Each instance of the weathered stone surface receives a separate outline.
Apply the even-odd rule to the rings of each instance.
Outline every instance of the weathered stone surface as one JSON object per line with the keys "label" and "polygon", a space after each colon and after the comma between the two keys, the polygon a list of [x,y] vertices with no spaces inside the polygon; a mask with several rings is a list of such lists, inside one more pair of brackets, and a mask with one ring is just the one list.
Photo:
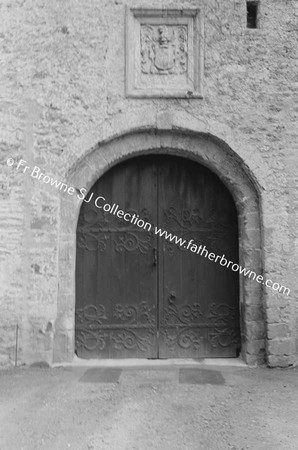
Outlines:
{"label": "weathered stone surface", "polygon": [[281,356],[271,355],[269,353],[267,360],[269,368],[270,367],[279,367],[283,368],[294,365],[295,359],[295,357],[293,356],[287,356],[279,355]]}
{"label": "weathered stone surface", "polygon": [[[298,10],[293,8],[295,1],[263,0],[259,30],[246,29],[246,1],[210,0],[204,6],[204,99],[135,99],[126,97],[124,50],[125,18],[124,3],[93,0],[87,2],[40,2],[10,0],[1,4],[2,30],[0,36],[4,46],[0,56],[1,72],[1,92],[0,110],[1,130],[0,157],[3,165],[0,176],[0,292],[0,354],[13,361],[16,347],[16,325],[18,325],[18,357],[20,362],[69,360],[73,351],[73,325],[70,318],[74,307],[75,226],[80,203],[73,197],[30,176],[33,167],[38,166],[43,173],[77,188],[90,187],[109,166],[124,157],[160,148],[202,161],[224,180],[233,194],[240,213],[240,259],[252,270],[262,270],[267,278],[291,289],[289,297],[241,277],[241,302],[251,307],[244,309],[249,339],[246,361],[252,364],[260,360],[258,343],[265,332],[274,352],[268,355],[268,364],[272,366],[286,366],[297,360],[298,310],[298,237],[297,216],[298,206],[297,97],[297,58],[296,25]],[[197,0],[175,2],[175,8],[198,8]],[[31,171],[16,170],[17,162],[24,158]],[[65,311],[69,302],[64,331],[59,328],[61,313]],[[148,7],[147,0],[132,1],[130,7]],[[160,136],[164,130],[175,131],[181,134]],[[195,136],[205,136],[206,140],[199,146]],[[15,158],[15,164],[9,167],[6,163],[8,157]],[[210,143],[212,137],[222,151],[216,150]],[[261,326],[260,307],[264,308],[264,320]],[[173,7],[171,1],[163,3],[162,8]],[[289,343],[277,344],[278,339],[288,339]],[[121,140],[121,149],[114,147],[117,139]],[[249,177],[251,188],[242,180]],[[50,321],[54,328],[46,330]],[[135,138],[126,143],[135,131]]]}
{"label": "weathered stone surface", "polygon": [[280,319],[280,310],[277,308],[267,308],[266,313],[267,322],[268,324],[279,323]]}
{"label": "weathered stone surface", "polygon": [[261,321],[257,321],[247,322],[246,327],[246,334],[249,340],[261,340],[265,338],[265,324],[263,320]]}
{"label": "weathered stone surface", "polygon": [[253,305],[247,305],[246,308],[246,315],[247,321],[257,321],[265,323],[264,322],[264,313],[262,308],[258,305],[259,306]]}
{"label": "weathered stone surface", "polygon": [[246,349],[247,353],[251,355],[256,355],[260,354],[262,358],[264,358],[265,348],[265,340],[263,339],[259,340],[254,340],[247,344]]}
{"label": "weathered stone surface", "polygon": [[274,355],[279,355],[288,356],[293,354],[294,350],[294,343],[292,339],[288,338],[283,339],[279,338],[277,339],[269,340],[268,343],[268,353]]}
{"label": "weathered stone surface", "polygon": [[12,364],[11,359],[10,361],[9,355],[5,354],[0,354],[0,368],[7,368],[11,366]]}
{"label": "weathered stone surface", "polygon": [[267,330],[267,335],[268,339],[283,338],[288,337],[290,333],[290,327],[288,323],[278,323],[274,324],[268,324]]}

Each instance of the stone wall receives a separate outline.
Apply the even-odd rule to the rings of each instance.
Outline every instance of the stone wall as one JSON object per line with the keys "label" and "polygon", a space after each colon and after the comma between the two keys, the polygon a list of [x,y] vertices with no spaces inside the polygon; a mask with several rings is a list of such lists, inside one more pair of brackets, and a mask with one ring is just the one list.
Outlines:
{"label": "stone wall", "polygon": [[[267,363],[271,366],[286,366],[296,363],[298,350],[298,288],[297,284],[298,262],[298,232],[297,219],[298,199],[297,98],[297,28],[298,0],[260,0],[259,29],[246,29],[246,4],[245,0],[167,1],[162,2],[162,8],[202,8],[204,19],[204,59],[203,98],[125,98],[125,6],[154,7],[148,0],[126,2],[122,0],[87,0],[83,2],[56,0],[6,0],[1,3],[1,99],[0,103],[1,137],[0,230],[1,242],[0,253],[1,267],[0,364],[13,363],[15,358],[16,328],[18,324],[18,364],[43,360],[52,363],[54,339],[57,324],[59,284],[66,274],[61,273],[58,262],[64,238],[60,226],[65,211],[61,207],[61,196],[66,195],[16,169],[17,162],[23,158],[31,168],[36,164],[48,175],[67,182],[78,166],[97,144],[133,131],[178,129],[213,136],[223,145],[227,145],[237,154],[258,188],[261,207],[262,265],[265,276],[291,289],[290,295],[286,296],[264,287],[262,299],[266,322],[260,317],[255,318],[255,347],[250,349],[252,354],[262,353],[263,339],[267,337]],[[14,158],[15,164],[9,168],[6,163],[8,157]]]}

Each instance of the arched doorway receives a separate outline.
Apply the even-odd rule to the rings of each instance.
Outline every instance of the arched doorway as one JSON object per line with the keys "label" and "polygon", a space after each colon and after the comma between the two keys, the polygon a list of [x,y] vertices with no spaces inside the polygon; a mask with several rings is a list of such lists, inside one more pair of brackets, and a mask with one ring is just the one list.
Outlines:
{"label": "arched doorway", "polygon": [[216,174],[203,165],[182,157],[156,154],[136,157],[120,163],[104,174],[94,185],[84,199],[80,212],[77,230],[75,350],[80,358],[113,358],[136,357],[150,358],[193,357],[237,357],[240,349],[239,284],[238,273],[221,266],[219,258],[223,255],[228,260],[238,263],[238,224],[236,208],[231,194]]}

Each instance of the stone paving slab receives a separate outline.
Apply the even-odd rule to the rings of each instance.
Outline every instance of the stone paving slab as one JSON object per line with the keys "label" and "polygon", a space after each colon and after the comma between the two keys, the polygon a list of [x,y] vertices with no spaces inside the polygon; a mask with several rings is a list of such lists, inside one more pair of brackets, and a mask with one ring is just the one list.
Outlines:
{"label": "stone paving slab", "polygon": [[217,370],[213,370],[193,368],[167,368],[163,367],[158,369],[142,369],[138,368],[132,369],[110,368],[88,368],[79,379],[80,382],[87,383],[114,383],[142,385],[146,384],[167,383],[194,384],[200,384],[221,385],[225,384],[225,380],[221,372]]}
{"label": "stone paving slab", "polygon": [[117,383],[121,374],[121,369],[115,368],[91,368],[86,371],[79,381],[81,382],[90,383]]}
{"label": "stone paving slab", "polygon": [[225,380],[221,372],[214,370],[204,370],[188,368],[183,368],[179,370],[179,384],[200,384],[223,385],[225,384]]}
{"label": "stone paving slab", "polygon": [[127,383],[131,384],[136,383],[136,384],[157,383],[169,383],[169,382],[173,383],[178,382],[178,369],[160,368],[158,369],[131,369],[123,370],[120,380],[120,382],[127,384]]}

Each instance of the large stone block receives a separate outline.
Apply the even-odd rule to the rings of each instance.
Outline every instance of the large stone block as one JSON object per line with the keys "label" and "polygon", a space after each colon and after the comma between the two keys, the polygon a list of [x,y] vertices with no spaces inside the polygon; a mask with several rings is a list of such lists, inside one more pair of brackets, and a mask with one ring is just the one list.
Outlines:
{"label": "large stone block", "polygon": [[276,307],[271,307],[273,308],[267,308],[266,311],[266,315],[267,323],[270,324],[279,323],[280,321],[280,309]]}
{"label": "large stone block", "polygon": [[290,328],[289,324],[283,323],[278,323],[276,324],[268,324],[267,331],[267,335],[268,339],[285,338],[289,336],[291,331]]}
{"label": "large stone block", "polygon": [[295,363],[295,357],[293,356],[283,356],[285,355],[279,356],[269,354],[267,358],[267,362],[269,367],[278,367],[285,368],[291,366]]}
{"label": "large stone block", "polygon": [[256,321],[252,322],[247,322],[246,325],[246,335],[247,339],[252,340],[261,340],[265,338],[265,326],[264,321]]}
{"label": "large stone block", "polygon": [[263,308],[259,305],[247,305],[245,308],[245,316],[247,321],[264,321],[264,313]]}
{"label": "large stone block", "polygon": [[269,355],[284,356],[294,355],[293,354],[295,350],[295,342],[290,338],[281,339],[283,338],[276,338],[278,339],[269,340],[267,349]]}
{"label": "large stone block", "polygon": [[248,354],[253,355],[259,355],[261,354],[264,359],[265,351],[266,351],[265,346],[265,339],[260,339],[262,340],[253,340],[246,345],[246,350]]}

